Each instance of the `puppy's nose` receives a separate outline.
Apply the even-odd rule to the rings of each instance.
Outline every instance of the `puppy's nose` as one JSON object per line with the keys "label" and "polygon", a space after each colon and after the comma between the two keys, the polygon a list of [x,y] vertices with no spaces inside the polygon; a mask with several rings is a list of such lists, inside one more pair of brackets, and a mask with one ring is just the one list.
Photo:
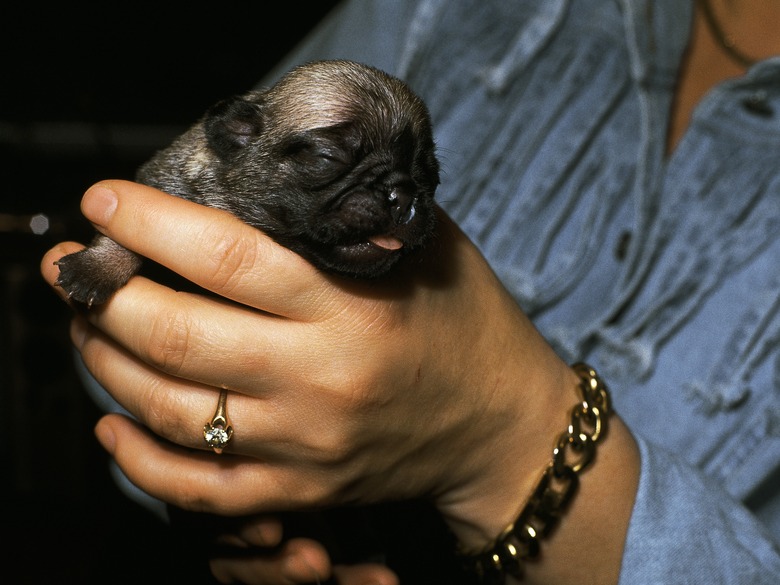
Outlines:
{"label": "puppy's nose", "polygon": [[390,213],[393,220],[397,225],[406,224],[413,218],[415,213],[414,198],[412,194],[408,188],[397,186],[392,189],[388,197],[388,201],[390,205]]}

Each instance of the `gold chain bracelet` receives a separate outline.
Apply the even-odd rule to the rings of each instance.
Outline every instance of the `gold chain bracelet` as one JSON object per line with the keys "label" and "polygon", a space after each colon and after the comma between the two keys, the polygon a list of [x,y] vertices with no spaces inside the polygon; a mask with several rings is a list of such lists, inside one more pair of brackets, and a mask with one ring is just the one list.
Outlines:
{"label": "gold chain bracelet", "polygon": [[466,569],[475,574],[484,585],[503,585],[508,574],[518,579],[522,577],[522,562],[537,557],[540,550],[540,539],[548,535],[557,523],[577,490],[579,483],[579,474],[594,460],[595,446],[605,434],[611,409],[609,394],[607,388],[594,369],[585,364],[579,363],[571,366],[580,378],[579,387],[583,400],[572,409],[570,423],[566,431],[560,435],[553,450],[552,460],[545,469],[531,496],[515,521],[505,529],[491,546],[479,553],[462,556]]}

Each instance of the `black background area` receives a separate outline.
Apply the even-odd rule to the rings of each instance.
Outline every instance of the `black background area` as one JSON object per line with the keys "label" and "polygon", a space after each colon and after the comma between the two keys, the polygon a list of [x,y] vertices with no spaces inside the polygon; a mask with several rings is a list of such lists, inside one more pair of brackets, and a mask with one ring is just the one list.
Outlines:
{"label": "black background area", "polygon": [[[80,196],[91,183],[104,178],[132,178],[135,168],[197,118],[216,100],[250,89],[335,4],[331,1],[293,2],[222,2],[196,3],[158,2],[26,3],[6,2],[0,10],[0,339],[0,419],[4,438],[0,474],[4,485],[0,523],[3,582],[39,584],[210,583],[205,561],[193,560],[186,543],[172,536],[168,526],[121,494],[108,474],[108,460],[91,431],[100,414],[83,390],[75,372],[68,334],[69,311],[38,275],[41,255],[59,240],[89,241],[93,230],[79,215]],[[52,223],[47,233],[35,236],[28,227],[30,217],[43,212]]]}

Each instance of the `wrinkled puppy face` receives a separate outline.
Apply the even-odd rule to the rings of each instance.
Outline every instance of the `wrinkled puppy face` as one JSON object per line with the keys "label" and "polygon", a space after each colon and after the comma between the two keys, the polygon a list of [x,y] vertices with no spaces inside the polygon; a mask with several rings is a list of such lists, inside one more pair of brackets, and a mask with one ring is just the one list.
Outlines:
{"label": "wrinkled puppy face", "polygon": [[362,278],[379,276],[392,266],[403,254],[424,244],[434,228],[433,196],[440,179],[429,117],[424,104],[400,81],[374,69],[350,62],[326,61],[307,65],[293,71],[268,92],[254,93],[218,105],[207,116],[204,125],[208,144],[220,160],[221,179],[227,191],[237,196],[230,211],[325,270]]}

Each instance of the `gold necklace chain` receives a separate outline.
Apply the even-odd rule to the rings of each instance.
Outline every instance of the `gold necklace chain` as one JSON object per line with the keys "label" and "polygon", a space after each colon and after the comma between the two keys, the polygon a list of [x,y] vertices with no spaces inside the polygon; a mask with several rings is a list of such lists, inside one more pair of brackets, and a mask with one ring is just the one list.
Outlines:
{"label": "gold necklace chain", "polygon": [[757,62],[757,59],[750,57],[737,48],[735,43],[723,30],[714,13],[710,4],[710,0],[699,0],[699,4],[706,22],[714,38],[727,55],[743,67],[748,68]]}

